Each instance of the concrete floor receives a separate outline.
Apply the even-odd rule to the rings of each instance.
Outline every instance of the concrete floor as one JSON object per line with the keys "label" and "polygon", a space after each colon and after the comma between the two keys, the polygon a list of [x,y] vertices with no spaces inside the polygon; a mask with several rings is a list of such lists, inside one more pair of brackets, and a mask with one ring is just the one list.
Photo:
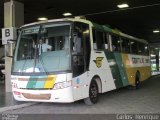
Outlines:
{"label": "concrete floor", "polygon": [[12,93],[7,92],[9,93],[5,93],[5,84],[4,83],[0,83],[0,108],[12,106],[17,105],[24,103],[25,102],[21,102],[17,103],[14,99],[12,95]]}
{"label": "concrete floor", "polygon": [[78,101],[73,103],[67,104],[47,103],[39,103],[35,105],[28,107],[15,110],[7,111],[4,113],[19,114],[113,114],[117,113],[132,114],[142,113],[141,114],[147,113],[145,114],[152,113],[159,113],[160,115],[160,76],[155,76],[143,82],[141,88],[138,90],[129,90],[126,88],[124,88],[113,91],[103,94],[101,94],[99,100],[98,104],[96,104],[92,106],[88,106],[83,103],[83,101]]}

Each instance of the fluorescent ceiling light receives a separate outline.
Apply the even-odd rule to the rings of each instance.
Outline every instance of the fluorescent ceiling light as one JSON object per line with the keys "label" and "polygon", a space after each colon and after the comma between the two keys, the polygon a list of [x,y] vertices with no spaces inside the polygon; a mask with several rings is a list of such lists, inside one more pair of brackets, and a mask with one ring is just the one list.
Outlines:
{"label": "fluorescent ceiling light", "polygon": [[151,57],[155,57],[157,55],[151,54]]}
{"label": "fluorescent ceiling light", "polygon": [[116,6],[119,8],[126,8],[130,6],[127,4],[120,4]]}
{"label": "fluorescent ceiling light", "polygon": [[71,16],[72,14],[68,12],[69,13],[63,13],[63,16]]}
{"label": "fluorescent ceiling light", "polygon": [[44,17],[39,17],[38,20],[41,21],[45,21],[49,19],[45,17]]}
{"label": "fluorescent ceiling light", "polygon": [[153,33],[159,33],[160,31],[158,30],[153,30]]}

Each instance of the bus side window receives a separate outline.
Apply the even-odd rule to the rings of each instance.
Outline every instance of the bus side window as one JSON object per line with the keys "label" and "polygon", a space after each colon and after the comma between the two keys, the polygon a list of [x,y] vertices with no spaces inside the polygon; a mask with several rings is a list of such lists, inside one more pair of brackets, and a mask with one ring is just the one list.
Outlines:
{"label": "bus side window", "polygon": [[104,37],[103,32],[96,30],[93,29],[93,47],[96,51],[97,49],[100,50],[104,49]]}
{"label": "bus side window", "polygon": [[93,46],[94,50],[98,50],[97,49],[96,36],[96,30],[94,29],[92,29],[93,39]]}
{"label": "bus side window", "polygon": [[131,40],[130,43],[131,49],[131,53],[134,54],[138,54],[138,48],[137,41],[135,41]]}
{"label": "bus side window", "polygon": [[122,45],[121,51],[124,53],[130,53],[130,45],[129,40],[125,38],[121,38],[121,47]]}
{"label": "bus side window", "polygon": [[149,55],[148,46],[147,44],[143,43],[138,43],[138,53],[142,55]]}
{"label": "bus side window", "polygon": [[96,39],[97,45],[97,49],[102,50],[104,47],[104,39],[103,32],[99,31],[96,31]]}
{"label": "bus side window", "polygon": [[104,45],[104,49],[109,50],[110,46],[109,45],[109,34],[107,33],[105,33]]}
{"label": "bus side window", "polygon": [[146,54],[143,54],[148,56],[149,54],[149,48],[148,44],[145,44],[145,48],[144,53]]}
{"label": "bus side window", "polygon": [[138,42],[138,54],[142,55],[146,54],[144,53],[145,47],[144,43],[142,43]]}
{"label": "bus side window", "polygon": [[121,52],[120,42],[121,42],[119,37],[114,35],[110,36],[112,37],[112,51]]}

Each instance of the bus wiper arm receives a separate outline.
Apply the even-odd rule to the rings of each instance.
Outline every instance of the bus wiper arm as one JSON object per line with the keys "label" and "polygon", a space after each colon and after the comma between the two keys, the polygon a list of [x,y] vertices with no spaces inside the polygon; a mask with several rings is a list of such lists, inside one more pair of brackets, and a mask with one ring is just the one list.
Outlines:
{"label": "bus wiper arm", "polygon": [[38,48],[38,44],[41,36],[41,32],[42,26],[41,24],[39,29],[37,38],[35,48],[35,52],[34,59],[33,72],[35,72],[35,68],[37,63],[38,53],[39,55],[38,51],[39,52]]}

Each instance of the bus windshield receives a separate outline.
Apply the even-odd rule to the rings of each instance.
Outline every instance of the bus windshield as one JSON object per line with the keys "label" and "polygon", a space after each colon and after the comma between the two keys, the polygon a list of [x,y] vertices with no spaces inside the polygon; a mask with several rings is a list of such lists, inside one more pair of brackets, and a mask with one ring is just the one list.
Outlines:
{"label": "bus windshield", "polygon": [[14,55],[13,63],[12,68],[12,72],[28,73],[43,72],[47,73],[49,72],[64,71],[71,70],[71,59],[70,48],[71,28],[71,24],[69,23],[54,24],[56,23],[52,24],[46,24],[34,26],[27,27],[22,29],[18,39]]}

